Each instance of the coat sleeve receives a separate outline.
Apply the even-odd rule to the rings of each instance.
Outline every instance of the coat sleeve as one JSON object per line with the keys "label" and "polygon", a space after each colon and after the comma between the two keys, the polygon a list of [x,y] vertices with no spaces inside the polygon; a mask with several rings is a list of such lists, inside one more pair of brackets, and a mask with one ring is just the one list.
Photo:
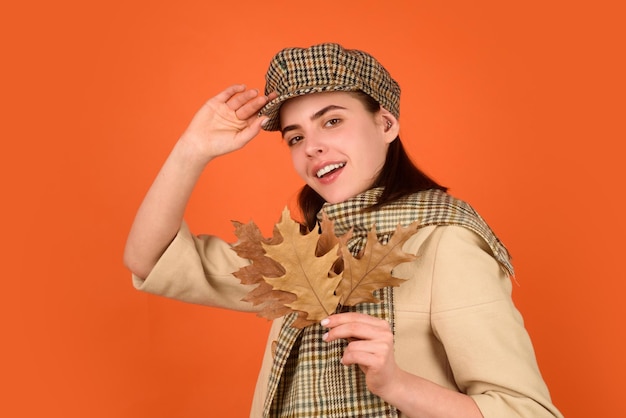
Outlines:
{"label": "coat sleeve", "polygon": [[512,285],[508,274],[501,268],[493,257],[486,243],[476,234],[466,228],[451,226],[440,228],[440,239],[431,251],[436,251],[432,275],[431,316],[433,331],[444,347],[456,383],[460,390],[473,398],[485,418],[520,417],[563,417],[552,404],[548,390],[538,368],[532,344],[524,325],[522,317],[514,305],[511,296]]}
{"label": "coat sleeve", "polygon": [[249,261],[241,258],[233,251],[232,246],[218,237],[205,235],[197,237],[191,234],[184,222],[176,236],[145,280],[133,275],[133,284],[136,289],[150,293],[192,303],[243,311],[254,311],[253,304],[240,300],[255,286],[243,285],[233,275],[239,268],[249,265]]}

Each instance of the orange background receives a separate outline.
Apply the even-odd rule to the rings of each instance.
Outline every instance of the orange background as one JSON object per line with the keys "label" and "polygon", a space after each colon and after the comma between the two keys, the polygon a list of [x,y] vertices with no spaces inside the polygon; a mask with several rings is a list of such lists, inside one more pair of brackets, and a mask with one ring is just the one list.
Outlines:
{"label": "orange background", "polygon": [[[373,53],[403,86],[401,134],[416,162],[457,196],[470,201],[496,230],[514,256],[519,286],[514,286],[514,299],[523,313],[554,401],[568,417],[626,417],[623,399],[625,291],[623,258],[624,214],[624,53],[623,12],[607,2],[403,1],[206,1],[37,1],[5,4],[0,14],[1,70],[1,122],[0,180],[2,184],[2,278],[0,294],[0,417],[246,417],[269,323],[254,316],[189,305],[136,292],[121,261],[125,239],[137,207],[168,152],[201,102],[235,81],[262,88],[264,72],[272,55],[283,47],[335,41]],[[233,239],[231,220],[256,221],[267,234],[285,204],[291,204],[300,185],[277,134],[263,134],[244,150],[212,163],[199,183],[186,216],[193,230]]]}

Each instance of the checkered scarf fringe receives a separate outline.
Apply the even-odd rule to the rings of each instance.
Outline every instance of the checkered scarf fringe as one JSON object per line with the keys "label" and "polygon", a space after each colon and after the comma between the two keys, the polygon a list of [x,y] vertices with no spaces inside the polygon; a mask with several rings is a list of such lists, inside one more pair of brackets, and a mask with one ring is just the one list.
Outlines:
{"label": "checkered scarf fringe", "polygon": [[[275,418],[281,417],[304,418],[316,417],[339,418],[365,418],[398,417],[399,411],[367,390],[364,375],[357,365],[344,366],[339,362],[348,343],[343,340],[327,343],[322,341],[322,336],[327,330],[317,324],[301,329],[290,327],[296,316],[292,314],[286,317],[279,335],[264,408],[264,417]],[[398,224],[405,226],[416,220],[420,221],[420,227],[431,225],[456,225],[465,227],[477,233],[488,243],[499,263],[512,276],[514,272],[507,251],[481,217],[466,203],[438,190],[428,190],[411,195],[371,212],[365,212],[361,210],[376,203],[383,189],[374,188],[345,202],[334,204],[325,204],[322,210],[334,221],[335,232],[339,237],[353,227],[353,236],[348,245],[352,253],[356,255],[366,244],[367,233],[375,223],[379,241],[385,245]],[[387,320],[394,331],[393,287],[378,290],[379,303],[363,303],[348,309]]]}

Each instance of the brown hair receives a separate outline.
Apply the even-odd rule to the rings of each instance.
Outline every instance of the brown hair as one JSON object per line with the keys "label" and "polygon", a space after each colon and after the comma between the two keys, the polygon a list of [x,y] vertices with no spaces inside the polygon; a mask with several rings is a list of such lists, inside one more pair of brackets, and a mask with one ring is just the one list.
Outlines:
{"label": "brown hair", "polygon": [[[419,169],[411,160],[398,136],[390,143],[384,165],[372,186],[385,188],[376,205],[367,209],[372,210],[397,200],[407,195],[421,191],[431,189],[447,190],[445,186],[440,185]],[[317,214],[321,209],[325,201],[322,197],[309,186],[305,185],[301,190],[298,196],[298,203],[304,219],[306,227],[311,231],[317,223]],[[370,96],[360,91],[349,92],[359,99],[370,113],[377,113],[380,109],[380,104]]]}

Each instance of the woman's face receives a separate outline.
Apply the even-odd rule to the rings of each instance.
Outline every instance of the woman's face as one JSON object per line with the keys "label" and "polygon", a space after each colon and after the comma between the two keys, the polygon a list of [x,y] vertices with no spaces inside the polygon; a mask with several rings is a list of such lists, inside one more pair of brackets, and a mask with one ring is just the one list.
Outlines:
{"label": "woman's face", "polygon": [[367,190],[372,186],[385,161],[388,147],[398,134],[398,123],[394,116],[384,109],[372,114],[355,95],[345,92],[327,92],[300,96],[287,101],[281,106],[280,115],[282,136],[290,148],[294,168],[305,182],[329,203],[342,202]]}

